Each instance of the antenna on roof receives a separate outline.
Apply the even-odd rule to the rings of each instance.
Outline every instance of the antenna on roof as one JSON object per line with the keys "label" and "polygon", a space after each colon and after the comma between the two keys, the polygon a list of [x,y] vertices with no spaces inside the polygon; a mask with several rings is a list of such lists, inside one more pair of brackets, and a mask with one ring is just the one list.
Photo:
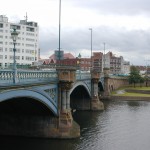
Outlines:
{"label": "antenna on roof", "polygon": [[27,13],[26,11],[26,16],[24,16],[26,21],[27,24],[28,16],[27,18]]}

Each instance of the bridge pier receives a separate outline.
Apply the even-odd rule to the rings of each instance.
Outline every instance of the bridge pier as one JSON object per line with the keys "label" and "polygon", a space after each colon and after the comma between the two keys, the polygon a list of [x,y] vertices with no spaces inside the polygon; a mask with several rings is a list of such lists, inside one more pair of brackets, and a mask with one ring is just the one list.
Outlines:
{"label": "bridge pier", "polygon": [[99,78],[100,74],[98,72],[94,72],[93,70],[92,74],[91,85],[91,110],[104,110],[104,105],[100,100],[98,94],[98,86]]}
{"label": "bridge pier", "polygon": [[59,110],[60,108],[59,119],[59,128],[60,138],[72,138],[79,137],[80,135],[80,127],[73,119],[70,107],[70,97],[69,90],[70,90],[75,79],[75,70],[73,70],[71,69],[66,71],[65,69],[60,69],[58,70],[59,78],[59,85],[60,89],[59,94],[60,94],[59,99],[60,103]]}

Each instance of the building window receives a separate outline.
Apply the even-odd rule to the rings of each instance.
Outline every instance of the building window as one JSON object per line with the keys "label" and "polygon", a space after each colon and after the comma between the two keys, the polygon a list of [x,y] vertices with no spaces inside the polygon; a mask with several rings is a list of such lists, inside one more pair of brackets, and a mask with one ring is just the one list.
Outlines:
{"label": "building window", "polygon": [[3,47],[0,47],[0,52],[3,52]]}
{"label": "building window", "polygon": [[24,56],[22,56],[22,60],[24,60]]}
{"label": "building window", "polygon": [[20,56],[16,56],[16,59],[19,60],[20,60]]}
{"label": "building window", "polygon": [[5,59],[7,59],[7,55],[5,55]]}
{"label": "building window", "polygon": [[0,55],[0,59],[3,59],[3,55]]}
{"label": "building window", "polygon": [[3,24],[1,22],[0,24],[0,28],[3,28]]}
{"label": "building window", "polygon": [[7,63],[5,63],[5,67],[7,67]]}
{"label": "building window", "polygon": [[13,58],[13,56],[10,56],[10,60],[14,59]]}
{"label": "building window", "polygon": [[16,49],[16,52],[19,53],[20,53],[20,49]]}
{"label": "building window", "polygon": [[14,50],[11,48],[9,48],[9,52],[12,52]]}

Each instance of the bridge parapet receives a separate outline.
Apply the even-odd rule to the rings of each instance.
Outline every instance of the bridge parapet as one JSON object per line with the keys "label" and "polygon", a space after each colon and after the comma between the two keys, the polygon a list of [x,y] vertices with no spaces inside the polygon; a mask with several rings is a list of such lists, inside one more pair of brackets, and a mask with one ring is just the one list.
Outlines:
{"label": "bridge parapet", "polygon": [[100,77],[100,73],[95,71],[93,71],[92,74],[92,79],[98,79],[98,81]]}
{"label": "bridge parapet", "polygon": [[77,70],[76,73],[76,80],[82,80],[87,79],[91,79],[91,73],[87,71],[85,71]]}
{"label": "bridge parapet", "polygon": [[[17,75],[18,82],[17,84],[21,83],[21,84],[25,83],[26,85],[29,81],[30,85],[32,83],[39,82],[50,81],[54,80],[54,81],[58,80],[58,76],[56,71],[34,71],[22,70],[18,70]],[[4,70],[0,71],[0,79],[1,85],[13,84],[13,72],[14,74],[13,70]]]}
{"label": "bridge parapet", "polygon": [[74,82],[75,80],[75,70],[74,69],[70,70],[63,69],[59,70],[61,69],[57,70],[58,71],[58,75],[59,81],[68,82]]}

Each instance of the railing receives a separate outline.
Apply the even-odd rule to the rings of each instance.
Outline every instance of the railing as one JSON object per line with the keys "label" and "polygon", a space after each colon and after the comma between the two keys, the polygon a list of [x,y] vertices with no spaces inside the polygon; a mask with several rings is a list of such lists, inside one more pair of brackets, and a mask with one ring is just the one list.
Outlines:
{"label": "railing", "polygon": [[85,71],[77,70],[76,73],[76,80],[80,80],[89,79],[91,78],[91,73],[87,71]]}
{"label": "railing", "polygon": [[[48,82],[52,81],[50,82],[56,81],[54,82],[58,81],[58,74],[56,70],[43,70],[45,71],[37,70],[18,70],[17,73],[17,83],[15,84],[32,84],[42,82]],[[0,70],[0,86],[7,85],[14,85],[13,82],[13,72],[14,74],[13,70]],[[78,70],[76,72],[76,80],[83,80],[90,79],[91,77],[91,76],[90,72],[86,71],[82,71]]]}
{"label": "railing", "polygon": [[[25,70],[18,70],[17,73],[17,77],[18,81],[17,84],[20,84],[25,83],[23,84],[30,83],[43,82],[50,81],[54,81],[58,80],[58,76],[56,71],[33,71],[29,70],[31,71]],[[14,74],[13,70],[1,70],[0,73],[0,85],[7,84],[13,84],[13,72]]]}

